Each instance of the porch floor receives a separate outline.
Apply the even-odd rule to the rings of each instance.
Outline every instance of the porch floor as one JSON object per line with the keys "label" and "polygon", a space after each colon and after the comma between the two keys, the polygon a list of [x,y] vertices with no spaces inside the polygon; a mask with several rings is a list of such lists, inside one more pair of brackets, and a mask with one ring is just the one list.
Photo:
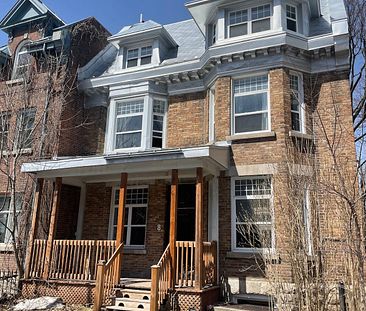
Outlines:
{"label": "porch floor", "polygon": [[149,279],[144,279],[126,278],[122,278],[120,281],[119,287],[130,289],[134,289],[149,290],[151,289],[151,280]]}

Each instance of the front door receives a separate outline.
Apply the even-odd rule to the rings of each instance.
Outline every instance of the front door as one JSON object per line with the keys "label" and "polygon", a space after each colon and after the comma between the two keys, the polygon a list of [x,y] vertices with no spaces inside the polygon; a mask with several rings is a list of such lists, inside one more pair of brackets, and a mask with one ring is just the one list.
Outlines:
{"label": "front door", "polygon": [[177,241],[195,241],[195,184],[180,184],[178,188],[178,200],[177,223]]}

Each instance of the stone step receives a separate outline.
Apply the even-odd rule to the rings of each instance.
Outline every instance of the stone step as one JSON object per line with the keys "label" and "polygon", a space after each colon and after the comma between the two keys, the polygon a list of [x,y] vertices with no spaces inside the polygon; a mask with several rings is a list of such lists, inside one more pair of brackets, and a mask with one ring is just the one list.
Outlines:
{"label": "stone step", "polygon": [[115,306],[119,306],[131,308],[136,308],[140,309],[149,310],[150,308],[150,301],[148,300],[135,299],[127,298],[116,298],[115,302]]}

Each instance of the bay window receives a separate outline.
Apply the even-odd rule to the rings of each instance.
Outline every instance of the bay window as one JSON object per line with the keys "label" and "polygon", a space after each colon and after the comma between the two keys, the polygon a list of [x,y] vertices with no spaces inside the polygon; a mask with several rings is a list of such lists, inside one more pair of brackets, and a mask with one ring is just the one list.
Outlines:
{"label": "bay window", "polygon": [[232,180],[232,230],[233,250],[264,249],[274,249],[273,215],[272,202],[272,192],[271,177],[259,176],[257,177],[236,178]]}
{"label": "bay window", "polygon": [[108,126],[108,135],[106,147],[106,152],[121,151],[126,151],[126,152],[147,150],[153,148],[163,148],[165,143],[166,111],[167,107],[167,103],[166,99],[158,97],[146,95],[146,96],[137,98],[112,100],[110,110],[110,114]]}
{"label": "bay window", "polygon": [[271,7],[270,3],[265,5],[259,6],[241,10],[229,12],[228,17],[228,36],[230,38],[268,30],[272,29],[271,28]]}
{"label": "bay window", "polygon": [[269,107],[268,96],[269,90],[268,75],[258,75],[236,80],[234,80],[233,87],[233,134],[238,134],[243,133],[265,131],[269,131]]}
{"label": "bay window", "polygon": [[[137,186],[135,187],[131,187],[127,189],[126,198],[125,215],[124,232],[123,236],[124,240],[124,245],[127,247],[145,247],[146,232],[148,199],[148,186]],[[112,204],[110,239],[116,239],[119,197],[119,189],[114,190],[114,196]]]}

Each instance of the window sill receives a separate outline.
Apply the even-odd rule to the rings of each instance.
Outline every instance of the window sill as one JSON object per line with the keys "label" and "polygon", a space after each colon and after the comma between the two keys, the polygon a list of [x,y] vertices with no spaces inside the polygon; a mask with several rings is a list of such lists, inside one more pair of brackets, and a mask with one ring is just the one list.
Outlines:
{"label": "window sill", "polygon": [[311,140],[313,140],[313,137],[311,135],[295,131],[289,131],[289,136],[292,137],[300,139]]}
{"label": "window sill", "polygon": [[24,82],[24,78],[17,78],[19,79],[14,79],[7,81],[6,80],[6,85],[11,85],[22,84]]}
{"label": "window sill", "polygon": [[263,251],[255,250],[249,251],[251,250],[244,252],[235,251],[227,252],[226,254],[226,258],[229,259],[248,259],[257,260],[262,258],[262,259],[266,260],[266,262],[270,261],[273,264],[279,264],[281,263],[281,259],[279,256],[274,250],[263,253]]}
{"label": "window sill", "polygon": [[226,140],[231,141],[243,140],[262,139],[272,139],[276,138],[276,134],[273,130],[269,132],[250,133],[242,134],[236,134],[231,136],[227,136],[226,139]]}
{"label": "window sill", "polygon": [[19,151],[15,150],[17,151],[3,151],[2,154],[6,156],[13,155],[17,155],[15,154],[20,153],[22,155],[31,155],[33,152],[31,148],[26,148],[28,149],[24,149]]}
{"label": "window sill", "polygon": [[124,248],[123,252],[124,254],[139,255],[146,255],[147,253],[146,249],[138,249],[128,248]]}
{"label": "window sill", "polygon": [[0,243],[0,253],[8,253],[13,252],[13,250],[12,245],[4,243]]}

